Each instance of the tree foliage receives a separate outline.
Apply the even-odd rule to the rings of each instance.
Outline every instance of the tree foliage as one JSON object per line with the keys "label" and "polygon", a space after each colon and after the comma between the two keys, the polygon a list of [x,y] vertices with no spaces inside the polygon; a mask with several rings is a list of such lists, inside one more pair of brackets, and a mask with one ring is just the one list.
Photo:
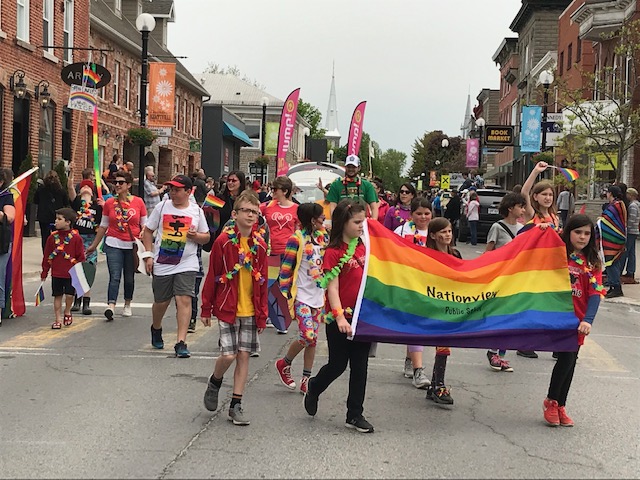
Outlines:
{"label": "tree foliage", "polygon": [[322,115],[318,108],[309,103],[305,102],[300,97],[298,104],[297,113],[309,123],[310,127],[310,137],[314,139],[323,139],[326,132],[326,130],[321,127],[322,123]]}
{"label": "tree foliage", "polygon": [[204,70],[204,73],[223,74],[232,75],[252,85],[261,90],[266,90],[265,86],[254,79],[252,79],[243,73],[241,71],[236,65],[232,66],[222,67],[218,64],[213,62],[209,62],[207,66]]}
{"label": "tree foliage", "polygon": [[617,59],[614,65],[605,66],[595,73],[579,69],[582,79],[581,88],[570,88],[562,78],[556,81],[559,105],[564,111],[564,137],[576,136],[586,140],[581,147],[581,155],[593,156],[598,154],[605,159],[613,173],[616,180],[620,180],[620,167],[625,157],[634,146],[640,142],[640,112],[637,101],[632,101],[634,94],[638,96],[638,80],[637,63],[640,56],[640,19],[624,24],[619,30],[602,36],[602,43],[613,44],[613,51]]}
{"label": "tree foliage", "polygon": [[[434,170],[440,174],[466,171],[465,164],[466,153],[465,148],[465,143],[461,137],[449,137],[439,130],[428,132],[414,142],[412,153],[412,163],[408,173],[408,177],[412,178],[420,176],[424,173]],[[446,138],[449,142],[449,147],[443,147],[441,143]]]}

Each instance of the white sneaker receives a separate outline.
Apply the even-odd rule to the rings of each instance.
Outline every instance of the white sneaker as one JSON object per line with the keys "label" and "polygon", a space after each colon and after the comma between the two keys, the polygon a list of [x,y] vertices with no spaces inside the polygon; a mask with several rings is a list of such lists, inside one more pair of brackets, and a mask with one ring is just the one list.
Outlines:
{"label": "white sneaker", "polygon": [[131,306],[129,306],[125,305],[122,312],[122,316],[125,317],[131,317],[132,315],[132,313]]}

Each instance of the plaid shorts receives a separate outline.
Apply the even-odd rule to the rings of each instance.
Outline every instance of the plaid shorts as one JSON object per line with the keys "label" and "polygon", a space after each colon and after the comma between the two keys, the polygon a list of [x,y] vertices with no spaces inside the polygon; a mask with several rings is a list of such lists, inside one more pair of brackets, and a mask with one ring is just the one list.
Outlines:
{"label": "plaid shorts", "polygon": [[236,317],[235,322],[232,324],[218,320],[220,335],[219,343],[221,355],[231,355],[235,354],[239,351],[244,351],[254,353],[260,351],[260,345],[254,316],[249,317]]}

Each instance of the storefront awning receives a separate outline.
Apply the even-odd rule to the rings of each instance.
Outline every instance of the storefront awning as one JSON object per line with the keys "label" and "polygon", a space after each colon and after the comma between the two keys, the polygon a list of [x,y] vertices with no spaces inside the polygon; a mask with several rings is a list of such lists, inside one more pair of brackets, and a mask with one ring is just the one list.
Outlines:
{"label": "storefront awning", "polygon": [[238,128],[226,122],[223,122],[223,136],[232,137],[238,140],[246,146],[253,146],[253,143],[246,133]]}

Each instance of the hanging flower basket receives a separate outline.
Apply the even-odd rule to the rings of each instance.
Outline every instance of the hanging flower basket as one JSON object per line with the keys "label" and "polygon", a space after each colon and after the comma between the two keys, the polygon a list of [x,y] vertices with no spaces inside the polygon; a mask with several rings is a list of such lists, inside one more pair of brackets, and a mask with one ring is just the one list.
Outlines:
{"label": "hanging flower basket", "polygon": [[261,156],[257,157],[254,161],[256,165],[263,167],[267,167],[269,164],[271,159],[268,156],[264,155],[266,156]]}
{"label": "hanging flower basket", "polygon": [[150,129],[142,127],[137,127],[135,128],[131,128],[127,131],[127,135],[130,141],[135,144],[145,146],[150,146],[157,137]]}

